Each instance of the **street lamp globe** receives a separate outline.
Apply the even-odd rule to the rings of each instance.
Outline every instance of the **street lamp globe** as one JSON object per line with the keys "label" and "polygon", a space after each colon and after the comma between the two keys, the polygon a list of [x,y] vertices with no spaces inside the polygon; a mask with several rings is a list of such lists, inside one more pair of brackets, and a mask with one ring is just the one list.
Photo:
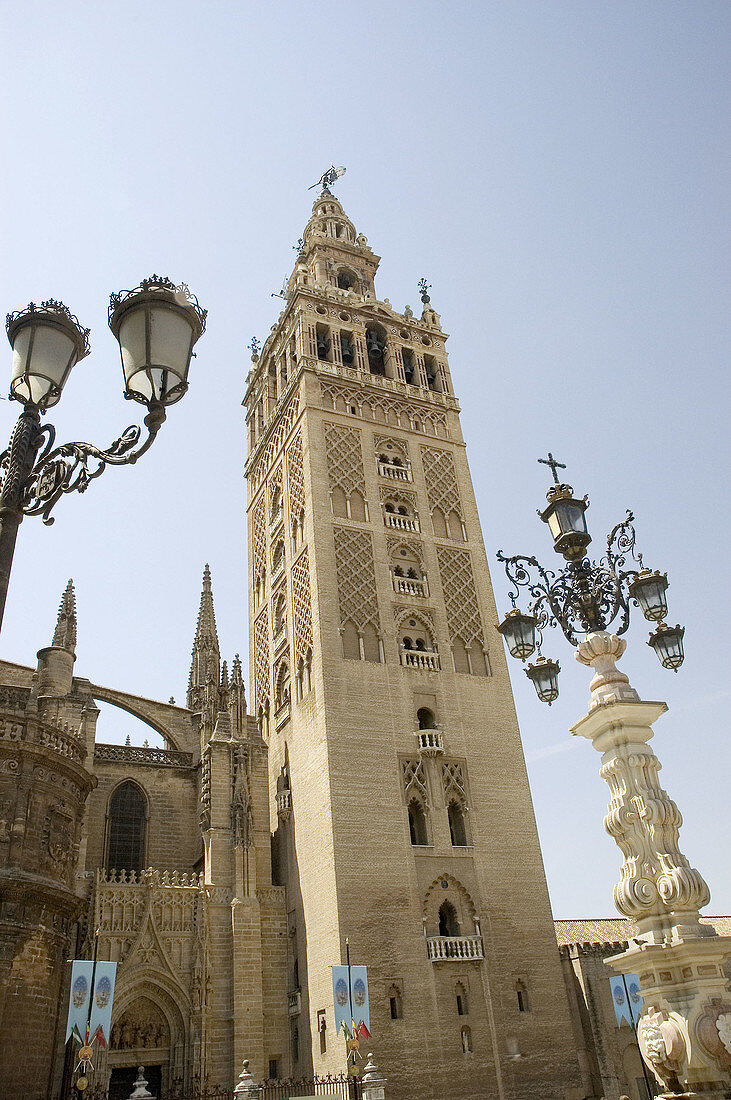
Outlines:
{"label": "street lamp globe", "polygon": [[125,397],[147,405],[170,405],[181,399],[188,387],[187,377],[194,346],[205,329],[206,313],[185,285],[177,286],[168,279],[154,275],[132,291],[114,294],[110,297],[109,324],[120,345],[125,385]]}
{"label": "street lamp globe", "polygon": [[664,623],[660,623],[655,631],[650,637],[647,644],[654,649],[663,667],[670,670],[677,671],[684,661],[684,651],[683,644],[684,628],[678,625],[671,627]]}
{"label": "street lamp globe", "polygon": [[517,608],[513,607],[505,616],[497,628],[504,638],[511,656],[524,661],[534,652],[536,644],[536,627],[537,621],[535,616],[525,614]]}
{"label": "street lamp globe", "polygon": [[88,329],[84,329],[63,303],[50,299],[38,305],[31,303],[24,309],[7,315],[6,329],[12,349],[11,397],[26,405],[32,405],[43,411],[57,404],[68,376],[75,363],[89,354]]}
{"label": "street lamp globe", "polygon": [[641,569],[628,589],[631,598],[635,599],[646,619],[658,622],[663,621],[668,611],[666,593],[668,586],[667,575],[657,571],[653,572],[647,569]]}
{"label": "street lamp globe", "polygon": [[541,520],[547,524],[554,540],[554,549],[569,561],[583,557],[584,552],[591,541],[591,537],[587,529],[585,514],[589,498],[574,498],[572,486],[561,484],[552,485],[546,494],[548,506],[544,511],[539,513]]}
{"label": "street lamp globe", "polygon": [[550,705],[559,695],[558,682],[558,676],[560,669],[558,662],[539,655],[534,663],[529,665],[525,670],[526,674],[533,684],[539,700]]}

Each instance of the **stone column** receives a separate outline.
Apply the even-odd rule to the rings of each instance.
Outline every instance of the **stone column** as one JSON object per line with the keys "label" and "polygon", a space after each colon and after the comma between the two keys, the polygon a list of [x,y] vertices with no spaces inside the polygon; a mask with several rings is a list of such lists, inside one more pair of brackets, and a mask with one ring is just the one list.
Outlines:
{"label": "stone column", "polygon": [[731,1082],[731,1002],[722,966],[731,953],[731,937],[718,937],[708,925],[699,924],[699,910],[710,901],[710,892],[701,874],[691,866],[678,847],[682,814],[658,782],[660,763],[648,743],[653,736],[652,723],[668,709],[664,702],[643,702],[616,665],[627,644],[617,636],[603,631],[589,634],[577,648],[576,659],[594,669],[588,714],[571,728],[574,735],[586,737],[602,755],[600,775],[609,783],[611,798],[604,826],[617,842],[624,856],[619,883],[614,887],[614,901],[620,913],[636,922],[638,933],[628,950],[606,961],[616,973],[638,973],[645,1006],[637,1030],[642,1055],[661,1087],[671,1093],[703,1094],[705,1100],[726,1095]]}

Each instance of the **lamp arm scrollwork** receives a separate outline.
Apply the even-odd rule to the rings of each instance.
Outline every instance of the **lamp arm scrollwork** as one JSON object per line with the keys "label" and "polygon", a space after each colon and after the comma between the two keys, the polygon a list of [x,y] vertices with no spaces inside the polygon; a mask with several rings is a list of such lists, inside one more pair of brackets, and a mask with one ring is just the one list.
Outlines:
{"label": "lamp arm scrollwork", "polygon": [[[132,465],[149,449],[165,419],[165,410],[162,404],[152,403],[144,422],[148,433],[142,444],[137,448],[142,432],[139,426],[131,425],[105,451],[85,442],[70,442],[52,450],[55,439],[55,429],[50,425],[39,427],[35,442],[39,450],[45,437],[46,441],[25,481],[18,504],[19,510],[25,515],[41,515],[45,525],[52,525],[55,519],[49,514],[62,495],[76,491],[84,493],[91,481],[100,476],[108,465]],[[0,456],[0,467],[6,479],[12,475],[12,446]]]}

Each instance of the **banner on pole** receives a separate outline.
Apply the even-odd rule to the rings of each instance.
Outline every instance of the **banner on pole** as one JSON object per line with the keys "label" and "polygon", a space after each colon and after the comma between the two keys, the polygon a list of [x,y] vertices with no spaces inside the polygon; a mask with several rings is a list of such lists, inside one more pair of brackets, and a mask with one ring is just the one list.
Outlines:
{"label": "banner on pole", "polygon": [[71,986],[70,990],[66,1037],[67,1042],[72,1033],[85,1039],[85,1032],[88,1016],[91,987],[93,962],[89,960],[74,960],[72,964]]}
{"label": "banner on pole", "polygon": [[631,1027],[635,1027],[639,1019],[643,1005],[643,999],[640,992],[639,976],[635,974],[630,974],[610,977],[609,980],[617,1025],[621,1027],[624,1019]]}
{"label": "banner on pole", "polygon": [[90,1036],[97,1036],[100,1029],[102,1045],[108,1045],[110,1036],[113,1000],[116,976],[117,962],[97,962],[96,967],[90,1026]]}
{"label": "banner on pole", "polygon": [[365,1023],[366,1030],[370,1030],[369,999],[368,990],[367,967],[362,965],[341,965],[332,967],[333,997],[336,1032],[342,1031],[344,1023],[347,1033],[351,1032],[355,1023],[356,1029]]}

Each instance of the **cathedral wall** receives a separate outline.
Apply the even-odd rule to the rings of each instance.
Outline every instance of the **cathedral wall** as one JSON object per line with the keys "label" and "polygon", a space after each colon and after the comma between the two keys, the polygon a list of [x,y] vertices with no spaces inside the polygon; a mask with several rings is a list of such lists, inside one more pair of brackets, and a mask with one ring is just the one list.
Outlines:
{"label": "cathedral wall", "polygon": [[197,769],[101,763],[97,761],[94,769],[100,784],[89,798],[87,805],[86,832],[88,837],[86,867],[92,870],[105,866],[105,847],[109,799],[115,788],[129,778],[139,785],[147,799],[147,833],[144,866],[162,869],[192,870],[201,859],[203,854],[198,817]]}

